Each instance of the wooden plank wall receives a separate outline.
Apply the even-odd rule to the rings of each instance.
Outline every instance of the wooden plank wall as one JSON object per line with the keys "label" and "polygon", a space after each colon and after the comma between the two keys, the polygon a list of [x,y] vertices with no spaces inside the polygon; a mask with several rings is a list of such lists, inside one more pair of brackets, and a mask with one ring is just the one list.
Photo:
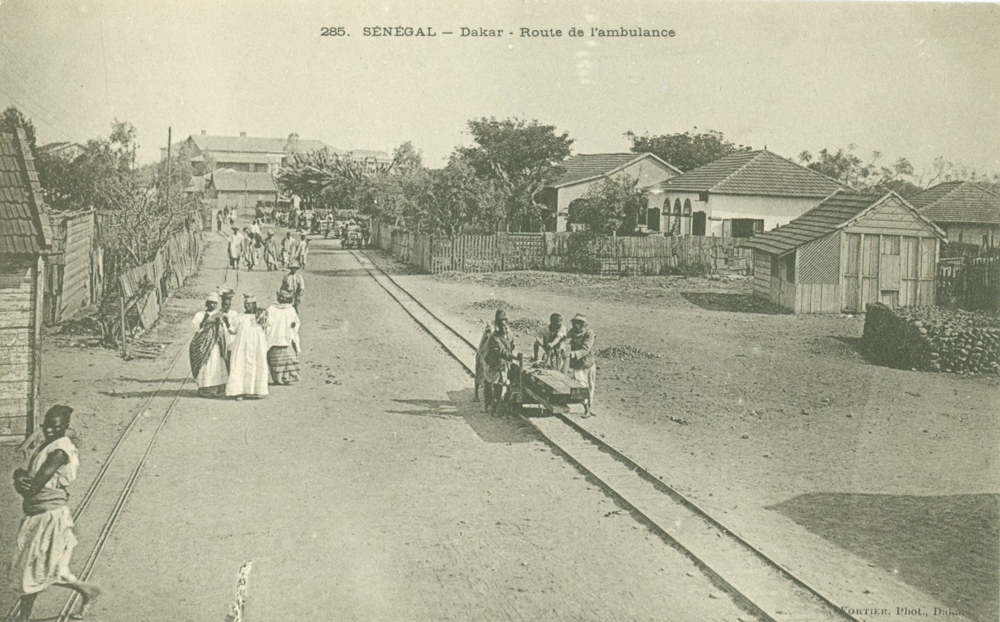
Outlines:
{"label": "wooden plank wall", "polygon": [[753,287],[753,292],[756,296],[767,299],[771,299],[771,269],[772,255],[763,251],[758,250],[754,250]]}
{"label": "wooden plank wall", "polygon": [[841,288],[839,284],[796,284],[796,295],[797,299],[795,307],[797,313],[839,313],[841,309]]}
{"label": "wooden plank wall", "polygon": [[29,413],[33,407],[33,378],[35,338],[35,259],[13,260],[5,257],[3,267],[0,271],[0,441],[23,439],[27,431]]}

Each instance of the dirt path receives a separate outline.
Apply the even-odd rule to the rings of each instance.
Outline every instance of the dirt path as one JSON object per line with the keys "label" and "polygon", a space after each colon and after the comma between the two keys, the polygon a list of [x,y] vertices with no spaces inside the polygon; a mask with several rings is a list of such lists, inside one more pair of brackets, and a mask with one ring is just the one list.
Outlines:
{"label": "dirt path", "polygon": [[[350,256],[318,241],[312,250],[303,315],[304,379],[295,387],[276,387],[266,400],[238,402],[183,397],[172,414],[93,576],[108,591],[95,620],[222,620],[231,600],[238,567],[247,559],[255,562],[249,586],[249,620],[334,619],[367,620],[749,620],[686,559],[643,529],[546,447],[506,420],[488,418],[470,404],[471,380],[362,272]],[[254,291],[262,302],[273,298],[281,274],[242,274],[240,291]],[[207,281],[219,280],[220,271],[203,269]],[[140,399],[142,392],[129,383],[130,399]]]}
{"label": "dirt path", "polygon": [[397,279],[450,323],[474,338],[499,302],[508,306],[523,351],[530,351],[530,328],[540,325],[551,312],[588,314],[600,349],[621,345],[648,357],[620,360],[599,357],[597,413],[586,425],[722,519],[727,524],[847,606],[906,607],[921,603],[951,607],[972,618],[991,622],[998,618],[996,594],[1000,592],[1000,469],[998,463],[1000,396],[997,378],[971,378],[895,370],[869,365],[857,350],[863,321],[851,317],[771,315],[751,303],[745,284],[698,279],[638,278],[621,280],[540,273],[423,276],[407,274],[397,264],[382,257],[381,265],[402,273]]}

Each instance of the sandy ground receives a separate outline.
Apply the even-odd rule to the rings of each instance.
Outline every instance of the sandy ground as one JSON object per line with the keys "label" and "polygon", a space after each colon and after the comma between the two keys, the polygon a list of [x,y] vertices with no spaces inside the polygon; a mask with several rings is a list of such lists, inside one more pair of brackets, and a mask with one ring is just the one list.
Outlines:
{"label": "sandy ground", "polygon": [[[485,417],[470,403],[471,381],[345,253],[333,251],[331,241],[313,244],[303,308],[304,378],[295,387],[275,387],[264,401],[203,400],[186,391],[171,415],[92,577],[107,589],[94,620],[222,620],[232,598],[237,570],[245,560],[254,560],[247,611],[249,620],[334,619],[367,620],[749,620],[686,559],[642,528],[563,461],[511,421]],[[190,330],[187,320],[201,304],[194,298],[171,302],[170,318],[153,337],[175,340],[158,360],[123,363],[113,353],[58,346],[52,341],[45,354],[45,404],[67,400],[79,408],[75,425],[84,463],[74,490],[82,494],[122,425],[164,374],[167,359]],[[205,291],[222,281],[220,244],[214,244],[191,292]],[[271,301],[280,273],[242,274],[239,289]],[[8,556],[18,513],[13,493],[5,488],[2,554]],[[176,389],[188,368],[183,358],[164,388]],[[5,448],[1,466],[11,468],[14,460]],[[14,594],[5,591],[0,606],[10,607]]]}
{"label": "sandy ground", "polygon": [[540,273],[414,275],[389,258],[379,260],[401,283],[452,324],[475,336],[500,302],[508,308],[523,351],[529,351],[531,327],[540,326],[551,312],[586,313],[597,336],[597,350],[620,345],[650,356],[628,360],[599,359],[597,413],[586,425],[714,514],[791,569],[807,577],[847,607],[905,607],[924,596],[980,621],[998,620],[1000,521],[1000,471],[998,467],[1000,392],[997,377],[964,377],[889,369],[868,364],[857,349],[864,320],[845,316],[795,316],[779,314],[749,297],[749,282],[671,277],[606,278]]}

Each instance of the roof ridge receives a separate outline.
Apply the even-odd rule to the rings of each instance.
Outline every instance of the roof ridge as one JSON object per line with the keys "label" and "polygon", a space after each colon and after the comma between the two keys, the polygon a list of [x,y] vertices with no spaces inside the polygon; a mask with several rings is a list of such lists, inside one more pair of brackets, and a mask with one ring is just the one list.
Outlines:
{"label": "roof ridge", "polygon": [[[708,191],[712,191],[728,181],[734,176],[767,151],[765,150],[759,150],[753,157],[749,159],[743,164],[721,180],[709,187]],[[727,156],[723,156],[724,158],[744,152],[736,151]]]}
{"label": "roof ridge", "polygon": [[955,180],[953,181],[946,181],[925,190],[925,192],[942,185],[952,183],[956,184],[956,185],[930,203],[929,203],[918,211],[924,211],[929,209],[947,197],[956,192],[961,188],[970,182],[963,180]]}
{"label": "roof ridge", "polygon": [[815,170],[772,152],[769,152],[776,157],[792,164],[804,170],[824,178],[837,184],[842,187],[851,188],[846,183]]}
{"label": "roof ridge", "polygon": [[1000,192],[995,191],[976,182],[972,181],[964,181],[963,185],[967,184],[984,191],[991,195],[995,196],[1000,198]]}

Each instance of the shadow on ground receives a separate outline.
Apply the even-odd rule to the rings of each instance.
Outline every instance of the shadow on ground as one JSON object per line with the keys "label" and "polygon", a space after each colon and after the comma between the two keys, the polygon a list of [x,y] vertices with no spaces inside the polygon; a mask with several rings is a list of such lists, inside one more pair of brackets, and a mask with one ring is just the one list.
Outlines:
{"label": "shadow on ground", "polygon": [[907,496],[815,493],[798,496],[768,509],[779,512],[807,529],[891,573],[913,586],[980,622],[995,622],[1000,614],[996,596],[1000,591],[1000,556],[996,544],[1000,539],[1000,495]]}
{"label": "shadow on ground", "polygon": [[394,399],[395,403],[413,407],[388,412],[401,415],[449,419],[454,418],[462,418],[485,443],[523,443],[538,440],[532,428],[518,417],[510,415],[493,416],[483,411],[483,402],[472,402],[472,389],[448,392],[449,400],[418,400]]}
{"label": "shadow on ground", "polygon": [[720,311],[738,313],[746,313],[779,315],[790,314],[790,311],[761,298],[748,294],[724,293],[689,292],[680,292],[681,296],[690,303],[709,311]]}

